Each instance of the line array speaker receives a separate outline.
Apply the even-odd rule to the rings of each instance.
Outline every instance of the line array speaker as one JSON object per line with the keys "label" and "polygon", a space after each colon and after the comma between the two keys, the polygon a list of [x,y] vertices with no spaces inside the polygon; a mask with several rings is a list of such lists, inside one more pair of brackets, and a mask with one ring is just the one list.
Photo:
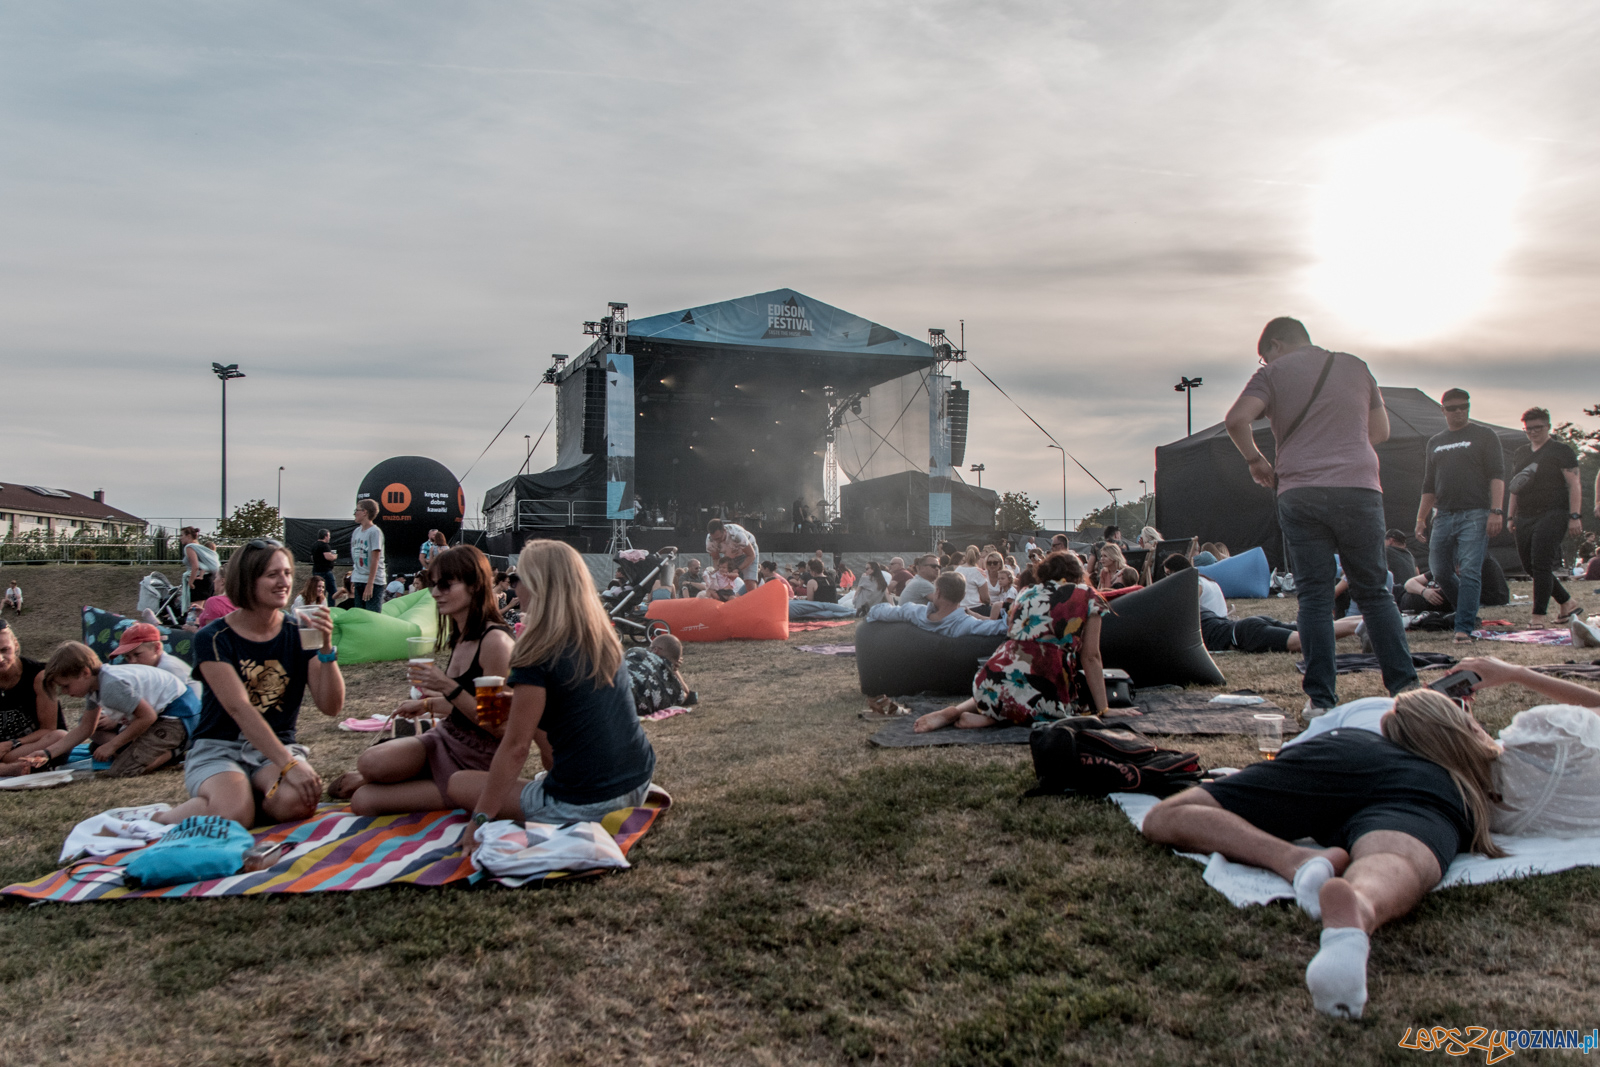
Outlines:
{"label": "line array speaker", "polygon": [[602,365],[592,364],[585,368],[582,449],[585,454],[594,455],[604,453],[606,446],[607,388],[605,370]]}
{"label": "line array speaker", "polygon": [[970,402],[970,393],[956,381],[949,390],[947,396],[947,409],[951,440],[951,465],[960,468],[964,463],[968,429]]}

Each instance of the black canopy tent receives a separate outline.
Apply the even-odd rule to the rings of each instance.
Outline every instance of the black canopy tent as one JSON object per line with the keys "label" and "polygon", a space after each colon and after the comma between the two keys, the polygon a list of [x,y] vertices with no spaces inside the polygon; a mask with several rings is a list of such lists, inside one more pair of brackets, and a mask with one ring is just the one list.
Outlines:
{"label": "black canopy tent", "polygon": [[[851,530],[863,533],[901,533],[926,539],[929,533],[928,510],[929,476],[923,471],[906,471],[901,473],[845,484],[840,491],[842,515]],[[948,491],[952,494],[950,537],[992,536],[999,496],[994,490],[972,486],[953,479],[948,481]]]}
{"label": "black canopy tent", "polygon": [[[1203,541],[1219,541],[1236,553],[1252,547],[1262,547],[1273,567],[1285,566],[1273,492],[1255,484],[1246,465],[1220,422],[1178,441],[1156,448],[1156,525],[1168,536],[1197,536]],[[1426,440],[1447,427],[1441,405],[1416,388],[1381,387],[1391,426],[1390,439],[1377,447],[1387,527],[1413,530],[1425,466]],[[1270,459],[1275,459],[1275,443],[1269,423],[1263,418],[1251,428],[1258,448]],[[1520,430],[1479,422],[1497,433],[1508,456],[1527,440]],[[1503,567],[1511,563],[1504,550],[1512,543],[1507,532],[1493,543]]]}

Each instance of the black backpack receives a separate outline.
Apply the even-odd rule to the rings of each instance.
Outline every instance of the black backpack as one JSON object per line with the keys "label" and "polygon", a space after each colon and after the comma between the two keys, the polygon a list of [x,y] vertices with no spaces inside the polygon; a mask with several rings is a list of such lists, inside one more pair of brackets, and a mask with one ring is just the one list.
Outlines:
{"label": "black backpack", "polygon": [[1102,797],[1114,792],[1146,793],[1164,798],[1200,781],[1202,772],[1197,754],[1160,748],[1131,726],[1111,725],[1093,716],[1081,716],[1034,725],[1029,740],[1039,785],[1025,795],[1077,794]]}

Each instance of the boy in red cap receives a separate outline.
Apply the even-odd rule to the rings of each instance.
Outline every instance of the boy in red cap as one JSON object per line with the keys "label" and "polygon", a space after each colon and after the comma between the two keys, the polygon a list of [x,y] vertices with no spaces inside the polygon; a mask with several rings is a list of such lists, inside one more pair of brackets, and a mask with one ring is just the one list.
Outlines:
{"label": "boy in red cap", "polygon": [[127,663],[159,668],[172,674],[184,683],[198,698],[201,692],[201,684],[194,679],[191,666],[181,659],[165,651],[162,635],[158,627],[148,623],[136,623],[123,631],[119,643],[109,658],[125,657]]}

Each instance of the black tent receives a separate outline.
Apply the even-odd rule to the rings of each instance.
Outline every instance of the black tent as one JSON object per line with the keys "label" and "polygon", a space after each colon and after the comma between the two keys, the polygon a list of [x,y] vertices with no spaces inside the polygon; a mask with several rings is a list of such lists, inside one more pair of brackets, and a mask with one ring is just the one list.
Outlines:
{"label": "black tent", "polygon": [[[1197,536],[1203,541],[1220,541],[1235,553],[1255,546],[1262,547],[1273,567],[1284,567],[1281,539],[1272,492],[1255,484],[1245,463],[1221,423],[1156,449],[1156,524],[1167,537]],[[1425,442],[1447,426],[1439,403],[1416,388],[1382,387],[1391,426],[1390,438],[1378,448],[1387,527],[1411,531],[1414,527],[1425,464]],[[1275,458],[1275,443],[1270,426],[1264,418],[1253,425],[1254,442],[1269,459]],[[1479,422],[1496,431],[1508,456],[1527,440],[1521,431]],[[1502,549],[1511,543],[1507,532],[1493,543]]]}

